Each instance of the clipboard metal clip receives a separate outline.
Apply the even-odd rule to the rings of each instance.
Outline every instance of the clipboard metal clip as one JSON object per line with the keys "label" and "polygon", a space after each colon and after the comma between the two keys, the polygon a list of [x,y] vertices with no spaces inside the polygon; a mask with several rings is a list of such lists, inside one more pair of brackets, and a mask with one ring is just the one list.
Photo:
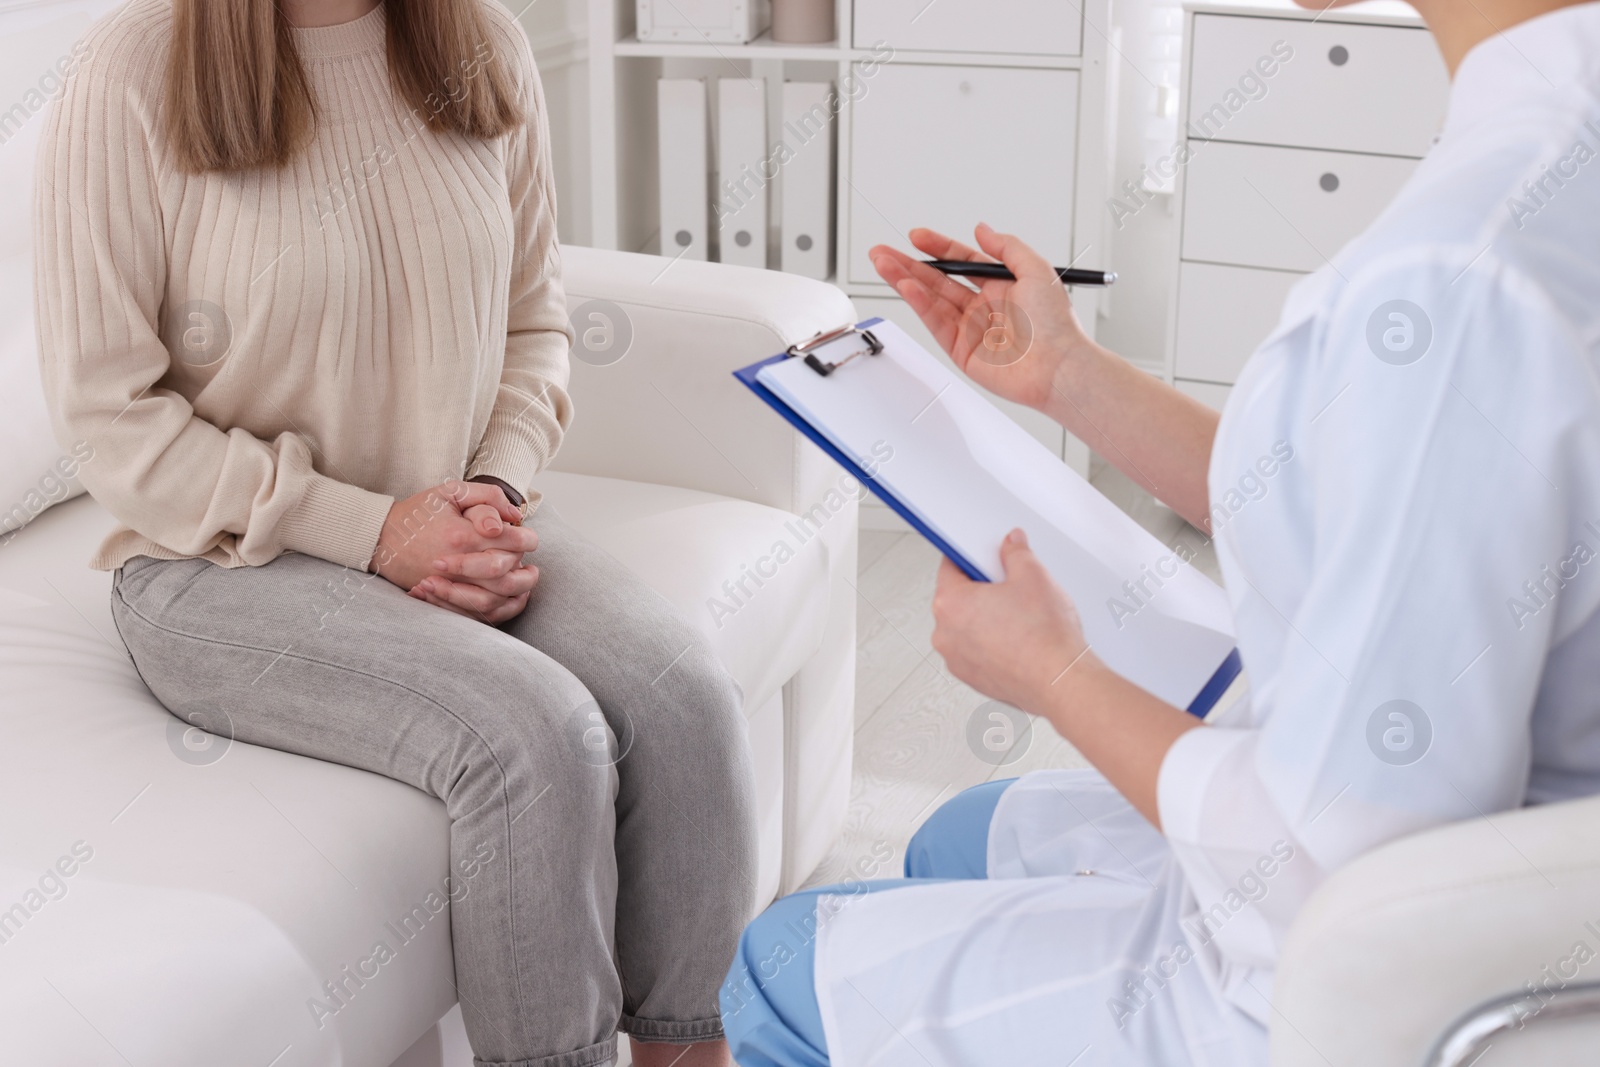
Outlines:
{"label": "clipboard metal clip", "polygon": [[[826,377],[839,367],[862,355],[876,355],[883,351],[883,345],[870,330],[865,330],[853,325],[847,325],[829,331],[825,331],[806,341],[789,347],[787,351],[790,357],[801,356],[809,367],[822,376]],[[825,362],[816,356],[815,351],[834,342],[844,339],[852,335],[859,335],[867,346],[831,363]]]}

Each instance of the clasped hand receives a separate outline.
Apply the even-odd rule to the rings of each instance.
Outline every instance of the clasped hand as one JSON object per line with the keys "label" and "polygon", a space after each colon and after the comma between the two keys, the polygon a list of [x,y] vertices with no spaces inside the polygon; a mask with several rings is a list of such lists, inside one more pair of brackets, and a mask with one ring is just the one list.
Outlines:
{"label": "clasped hand", "polygon": [[395,503],[384,524],[373,560],[378,573],[416,598],[494,626],[517,616],[525,609],[539,574],[537,566],[524,563],[524,556],[539,545],[536,532],[520,525],[521,515],[498,486],[452,480]]}

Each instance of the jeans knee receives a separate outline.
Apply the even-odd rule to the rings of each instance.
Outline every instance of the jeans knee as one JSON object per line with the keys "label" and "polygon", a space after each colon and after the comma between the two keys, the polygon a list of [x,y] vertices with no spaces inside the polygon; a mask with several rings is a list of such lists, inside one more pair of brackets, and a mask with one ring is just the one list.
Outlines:
{"label": "jeans knee", "polygon": [[653,687],[666,687],[666,691],[679,701],[696,708],[716,710],[722,718],[732,721],[742,721],[744,694],[740,685],[703,636],[684,625],[686,643],[683,652],[658,678]]}
{"label": "jeans knee", "polygon": [[742,767],[748,757],[748,729],[741,686],[703,638],[696,633],[692,642],[651,687],[652,694],[658,696],[648,728],[659,751],[684,768],[697,767],[701,776],[726,778],[730,768]]}
{"label": "jeans knee", "polygon": [[455,722],[448,761],[452,799],[464,809],[506,798],[514,822],[532,810],[557,809],[564,825],[590,828],[611,825],[616,784],[615,766],[620,756],[618,741],[587,689],[570,673],[513,650],[493,664],[493,683],[484,674],[482,686],[469,694],[458,692],[451,711]]}

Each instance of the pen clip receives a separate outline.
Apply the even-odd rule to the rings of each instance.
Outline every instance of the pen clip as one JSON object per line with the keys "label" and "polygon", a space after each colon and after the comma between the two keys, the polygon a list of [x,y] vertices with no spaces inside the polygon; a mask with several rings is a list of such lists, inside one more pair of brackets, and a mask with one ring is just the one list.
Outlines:
{"label": "pen clip", "polygon": [[[847,325],[820,333],[807,341],[790,346],[787,350],[789,357],[801,356],[809,367],[822,376],[826,377],[839,367],[862,355],[878,355],[883,349],[883,345],[870,330],[865,330],[853,325]],[[866,342],[866,347],[832,363],[824,362],[815,355],[816,350],[852,335],[858,335]]]}

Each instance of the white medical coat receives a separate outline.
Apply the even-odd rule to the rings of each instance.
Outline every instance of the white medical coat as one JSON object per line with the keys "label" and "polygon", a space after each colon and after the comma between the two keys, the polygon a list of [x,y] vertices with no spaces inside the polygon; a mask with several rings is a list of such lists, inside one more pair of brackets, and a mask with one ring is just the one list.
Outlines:
{"label": "white medical coat", "polygon": [[1295,915],[1330,871],[1386,841],[1458,819],[1600,792],[1600,4],[1589,3],[1528,21],[1475,47],[1458,71],[1442,136],[1393,204],[1368,231],[1294,289],[1277,328],[1245,368],[1224,412],[1208,476],[1217,548],[1250,687],[1249,697],[1175,743],[1159,774],[1162,837],[1092,771],[1031,774],[1005,793],[990,830],[988,881],[942,884],[853,898],[821,927],[815,983],[832,1060],[843,1067],[937,1067],[984,1064],[1265,1064],[1274,966]]}

